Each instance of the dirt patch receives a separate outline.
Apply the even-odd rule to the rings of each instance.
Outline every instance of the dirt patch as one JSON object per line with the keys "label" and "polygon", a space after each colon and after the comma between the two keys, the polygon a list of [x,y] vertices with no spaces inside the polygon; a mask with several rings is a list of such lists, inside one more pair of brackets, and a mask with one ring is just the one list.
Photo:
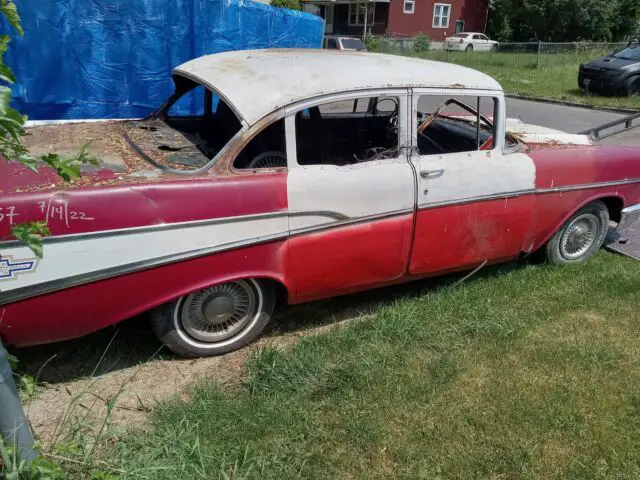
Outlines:
{"label": "dirt patch", "polygon": [[[162,400],[178,395],[185,401],[190,401],[185,389],[190,385],[205,378],[212,379],[230,388],[236,388],[243,384],[244,366],[248,358],[259,349],[270,347],[283,349],[289,347],[300,337],[315,335],[349,324],[361,317],[356,316],[333,323],[287,333],[267,336],[250,346],[223,356],[198,359],[184,359],[178,358],[162,359],[152,358],[148,361],[91,377],[44,384],[33,398],[25,402],[25,409],[34,431],[45,447],[61,441],[72,430],[82,429],[95,434],[107,417],[109,428],[130,427],[143,428],[147,422],[151,411]],[[57,367],[57,371],[68,366]]]}

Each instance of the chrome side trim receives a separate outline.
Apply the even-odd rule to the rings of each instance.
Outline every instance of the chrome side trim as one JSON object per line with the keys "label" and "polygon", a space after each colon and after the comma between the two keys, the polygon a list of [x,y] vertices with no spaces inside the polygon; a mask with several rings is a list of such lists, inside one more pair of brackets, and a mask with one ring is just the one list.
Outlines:
{"label": "chrome side trim", "polygon": [[585,184],[581,184],[549,188],[530,189],[471,197],[448,201],[434,202],[430,203],[424,202],[418,205],[418,210],[428,209],[446,206],[462,205],[468,203],[510,198],[532,194],[539,195],[548,194],[599,188],[624,185],[636,183],[640,183],[640,178],[627,179],[614,181]]}
{"label": "chrome side trim", "polygon": [[[165,256],[82,274],[7,291],[0,291],[0,306],[32,297],[126,274],[133,273],[155,267],[161,266],[240,248],[284,239],[291,236],[320,231],[398,216],[404,214],[413,212],[413,208],[401,210],[351,219],[339,213],[322,211],[314,212],[293,212],[292,216],[326,216],[336,219],[335,221],[289,232],[285,231],[281,233],[253,238],[245,240]],[[128,230],[104,232],[114,235],[119,233],[126,234],[147,231],[145,226],[132,232]],[[66,236],[65,238],[73,237],[68,241],[84,238],[83,234]],[[172,224],[170,228],[182,228],[183,224]],[[251,216],[229,218],[249,220]],[[188,223],[200,225],[209,223],[197,221]],[[272,218],[262,215],[258,218]],[[22,246],[20,242],[11,242]],[[286,212],[280,216],[287,216]],[[272,214],[276,216],[281,214]]]}
{"label": "chrome side trim", "polygon": [[547,188],[536,189],[535,192],[537,194],[543,194],[563,192],[569,191],[573,191],[596,188],[601,188],[605,187],[625,185],[635,183],[640,183],[640,178],[631,178],[633,179],[628,179],[613,181],[601,182],[586,184],[579,184],[566,186]]}
{"label": "chrome side trim", "polygon": [[114,277],[144,270],[158,266],[165,265],[206,256],[215,253],[219,253],[242,247],[279,240],[287,237],[289,232],[285,232],[219,245],[215,247],[208,247],[181,253],[173,254],[142,261],[82,274],[11,290],[0,293],[0,305],[4,305],[31,297]]}
{"label": "chrome side trim", "polygon": [[414,212],[414,208],[408,208],[379,214],[370,215],[354,218],[349,218],[339,221],[333,222],[296,229],[290,231],[290,236],[298,236],[303,234],[319,232],[332,229],[380,220],[398,216],[405,214]]}
{"label": "chrome side trim", "polygon": [[[330,218],[341,222],[349,217],[338,212],[326,211],[292,212],[282,211],[268,213],[200,220],[186,222],[170,223],[137,227],[64,235],[43,238],[44,245],[66,242],[78,241],[90,239],[95,239],[126,235],[164,231],[222,224],[229,223],[233,223],[291,216],[320,216]],[[13,248],[24,246],[23,243],[17,240],[10,240],[8,241],[0,242],[0,249]]]}
{"label": "chrome side trim", "polygon": [[537,191],[533,189],[527,189],[525,190],[521,190],[510,192],[508,192],[471,197],[464,198],[450,201],[446,201],[427,203],[421,203],[418,207],[419,210],[431,209],[446,206],[451,206],[499,199],[504,199],[533,194]]}

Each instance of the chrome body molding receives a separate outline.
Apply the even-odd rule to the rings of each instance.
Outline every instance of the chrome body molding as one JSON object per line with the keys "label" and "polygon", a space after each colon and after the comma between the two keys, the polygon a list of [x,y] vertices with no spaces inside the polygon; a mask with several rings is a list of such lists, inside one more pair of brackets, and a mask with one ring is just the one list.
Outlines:
{"label": "chrome body molding", "polygon": [[550,188],[542,188],[521,190],[474,197],[465,198],[441,202],[423,203],[418,206],[419,210],[435,208],[447,206],[452,206],[485,201],[504,199],[528,195],[541,195],[548,194],[600,188],[625,185],[636,183],[640,183],[640,178],[628,179],[613,181],[563,186]]}
{"label": "chrome body molding", "polygon": [[[291,216],[315,216],[326,217],[338,221],[343,221],[349,218],[338,212],[322,211],[294,212],[281,211],[261,214],[257,214],[184,222],[170,223],[101,231],[47,237],[43,239],[44,245],[65,242],[79,241],[90,239],[105,238],[115,236],[156,232],[204,226],[251,221],[274,218],[281,218]],[[25,245],[18,240],[0,241],[0,248],[13,248]]]}
{"label": "chrome body molding", "polygon": [[381,220],[415,212],[413,208],[408,208],[379,214],[370,215],[354,218],[345,217],[343,220],[321,224],[303,228],[292,230],[288,233],[292,236],[296,236],[309,233],[314,233],[337,228],[349,226]]}
{"label": "chrome body molding", "polygon": [[284,232],[280,234],[268,235],[206,248],[179,253],[105,269],[68,277],[8,291],[0,292],[0,305],[3,305],[43,294],[50,293],[60,290],[143,270],[210,255],[235,249],[278,240],[288,237],[288,233]]}

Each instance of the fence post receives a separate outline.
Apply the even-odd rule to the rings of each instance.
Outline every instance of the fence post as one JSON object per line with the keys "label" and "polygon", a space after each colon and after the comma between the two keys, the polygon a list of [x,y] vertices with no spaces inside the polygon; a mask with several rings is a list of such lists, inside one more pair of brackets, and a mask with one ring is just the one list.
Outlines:
{"label": "fence post", "polygon": [[539,70],[540,66],[540,62],[541,48],[542,43],[539,39],[538,43],[537,58],[537,67]]}

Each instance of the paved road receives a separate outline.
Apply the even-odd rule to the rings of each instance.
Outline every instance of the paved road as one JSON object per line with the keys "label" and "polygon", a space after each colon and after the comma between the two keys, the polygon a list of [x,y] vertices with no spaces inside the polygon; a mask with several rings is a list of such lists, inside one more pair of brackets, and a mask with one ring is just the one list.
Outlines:
{"label": "paved road", "polygon": [[556,129],[569,133],[578,133],[588,129],[623,117],[624,115],[583,108],[536,102],[507,98],[507,117],[519,118],[526,123],[534,124]]}

